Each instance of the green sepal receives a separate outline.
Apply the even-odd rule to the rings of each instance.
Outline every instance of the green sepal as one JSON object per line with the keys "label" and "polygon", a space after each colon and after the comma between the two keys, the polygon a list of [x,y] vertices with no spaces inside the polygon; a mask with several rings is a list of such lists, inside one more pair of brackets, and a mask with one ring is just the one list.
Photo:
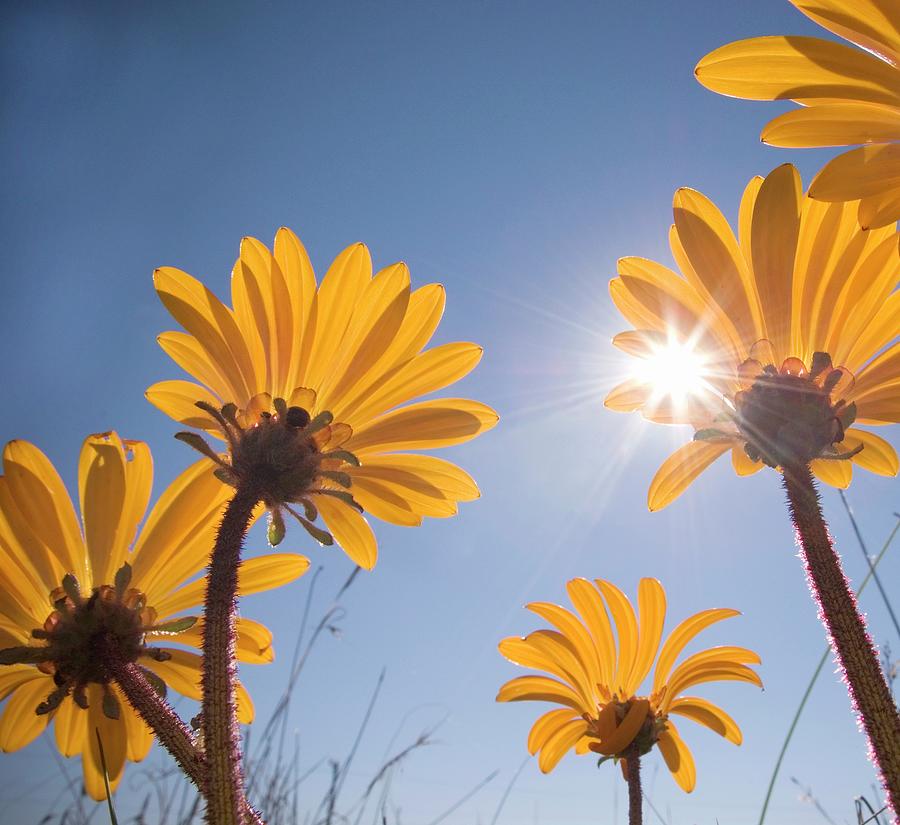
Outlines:
{"label": "green sepal", "polygon": [[269,511],[268,516],[268,520],[267,537],[269,545],[274,548],[278,546],[284,539],[286,530],[283,517],[279,509],[277,508]]}
{"label": "green sepal", "polygon": [[351,493],[341,490],[323,489],[314,490],[316,494],[329,496],[339,500],[361,513],[363,512],[363,508],[358,504]]}
{"label": "green sepal", "polygon": [[335,450],[323,454],[323,459],[340,460],[355,467],[360,467],[360,460],[351,452],[344,450]]}
{"label": "green sepal", "polygon": [[70,573],[66,573],[62,579],[62,587],[68,598],[77,604],[81,602],[81,596],[78,582],[75,576]]}
{"label": "green sepal", "polygon": [[852,402],[845,406],[837,413],[837,417],[844,429],[848,429],[855,421],[857,416],[857,406],[855,402]]}
{"label": "green sepal", "polygon": [[191,447],[223,467],[227,466],[220,457],[207,443],[199,434],[191,432],[183,431],[175,434],[175,438]]}
{"label": "green sepal", "polygon": [[115,590],[117,595],[121,600],[127,590],[132,578],[132,567],[127,561],[115,573],[114,582]]}
{"label": "green sepal", "polygon": [[694,432],[693,441],[706,441],[715,442],[730,441],[734,440],[734,436],[724,431],[713,428],[705,428]]}
{"label": "green sepal", "polygon": [[831,370],[832,366],[832,360],[830,355],[826,352],[817,351],[813,354],[809,376],[814,381],[820,374],[826,370]]}
{"label": "green sepal", "polygon": [[161,677],[152,671],[143,667],[139,667],[142,673],[156,693],[162,698],[166,698],[167,694],[167,686]]}
{"label": "green sepal", "polygon": [[331,424],[334,419],[333,414],[328,411],[323,411],[317,415],[307,424],[303,430],[303,434],[306,436],[310,436],[325,427]]}
{"label": "green sepal", "polygon": [[48,695],[47,699],[40,703],[35,710],[36,715],[46,715],[58,708],[67,695],[67,689],[63,687],[59,687]]}
{"label": "green sepal", "polygon": [[234,475],[229,468],[223,467],[217,467],[213,472],[213,474],[218,480],[227,485],[236,488],[238,483]]}
{"label": "green sepal", "polygon": [[102,704],[102,709],[103,713],[108,719],[117,720],[120,718],[121,712],[120,704],[118,700],[110,690],[106,690],[103,695]]}
{"label": "green sepal", "polygon": [[352,485],[352,480],[349,474],[340,471],[324,470],[319,470],[318,475],[331,480],[345,488],[350,488]]}
{"label": "green sepal", "polygon": [[0,650],[0,665],[25,664],[38,664],[49,660],[49,649],[44,647],[16,646]]}
{"label": "green sepal", "polygon": [[288,506],[287,509],[315,540],[324,546],[331,546],[335,543],[332,535],[326,531],[319,528],[310,521],[305,518]]}
{"label": "green sepal", "polygon": [[198,622],[198,616],[184,616],[147,628],[147,632],[154,633],[175,634],[183,632],[191,628]]}

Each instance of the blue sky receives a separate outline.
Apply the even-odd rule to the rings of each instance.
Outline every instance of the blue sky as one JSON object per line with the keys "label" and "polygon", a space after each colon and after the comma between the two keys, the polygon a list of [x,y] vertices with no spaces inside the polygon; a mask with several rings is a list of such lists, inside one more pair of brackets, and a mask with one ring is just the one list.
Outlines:
{"label": "blue sky", "polygon": [[[765,693],[743,685],[714,686],[704,694],[729,708],[746,733],[739,750],[699,728],[685,734],[698,760],[698,789],[684,796],[655,755],[647,759],[645,787],[670,825],[756,822],[769,774],[787,725],[824,645],[774,473],[738,480],[724,461],[706,473],[682,499],[660,514],[646,512],[646,488],[658,463],[687,435],[602,409],[602,398],[626,367],[608,340],[624,327],[606,292],[618,257],[631,254],[666,261],[672,192],[685,184],[709,194],[733,218],[746,179],[791,159],[809,181],[828,151],[785,152],[759,145],[758,130],[780,105],[732,101],[703,90],[692,78],[692,66],[708,50],[742,36],[819,31],[785,1],[599,3],[595,2],[309,3],[5,4],[0,12],[0,159],[4,206],[0,347],[3,351],[0,436],[38,443],[74,490],[78,449],[85,434],[110,429],[152,444],[158,493],[194,456],[172,438],[177,426],[142,398],[150,383],[179,375],[154,338],[174,325],[153,292],[150,274],[156,265],[178,265],[224,296],[240,237],[252,234],[269,244],[278,226],[289,225],[303,238],[319,273],[346,244],[362,239],[379,267],[402,258],[411,266],[414,284],[444,282],[449,299],[437,341],[474,340],[486,347],[482,365],[452,392],[492,404],[503,417],[496,431],[444,454],[474,474],[484,495],[455,518],[410,530],[378,524],[381,562],[347,592],[340,636],[327,635],[312,653],[293,705],[290,728],[299,737],[301,770],[347,753],[382,667],[385,683],[345,788],[349,799],[366,787],[395,735],[395,749],[442,719],[436,744],[415,754],[395,776],[390,799],[406,823],[430,823],[494,770],[498,776],[446,819],[450,823],[489,822],[525,754],[525,737],[539,707],[494,705],[495,689],[518,671],[495,652],[498,639],[538,627],[521,605],[530,600],[564,600],[564,581],[574,576],[610,578],[633,596],[640,576],[658,576],[668,591],[671,623],[708,606],[734,606],[745,613],[706,637],[760,650]],[[784,765],[768,822],[803,825],[824,820],[789,779],[797,776],[838,823],[854,821],[852,800],[874,782],[843,688],[826,667]],[[517,778],[497,823],[624,822],[624,788],[615,769],[572,757],[547,777],[530,761]],[[0,804],[11,821],[33,821],[70,803],[49,737],[0,760]],[[243,612],[275,630],[278,658],[272,666],[243,669],[263,722],[284,685],[310,577],[280,591],[244,601]],[[897,482],[858,473],[848,494],[872,550],[881,545],[900,507]],[[295,530],[285,543],[322,566],[312,610],[318,617],[352,568],[342,554],[320,549]],[[860,581],[865,567],[838,496],[826,490],[824,502],[850,578]],[[862,598],[876,641],[900,648],[873,587]],[[132,765],[119,793],[120,814],[134,812],[147,775]],[[300,788],[301,807],[315,806],[328,779],[324,765]],[[883,562],[882,575],[896,599],[900,546]],[[264,538],[253,534],[249,553],[262,551]]]}

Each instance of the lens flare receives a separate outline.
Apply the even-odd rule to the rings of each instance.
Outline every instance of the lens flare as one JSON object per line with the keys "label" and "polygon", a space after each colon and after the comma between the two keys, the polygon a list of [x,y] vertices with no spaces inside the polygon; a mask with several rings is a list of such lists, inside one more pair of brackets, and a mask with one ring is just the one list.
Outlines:
{"label": "lens flare", "polygon": [[676,403],[682,403],[692,396],[697,396],[708,390],[709,386],[705,377],[708,369],[706,359],[691,346],[670,340],[666,345],[657,348],[647,357],[637,362],[634,371],[634,377],[651,387],[654,399],[669,397]]}

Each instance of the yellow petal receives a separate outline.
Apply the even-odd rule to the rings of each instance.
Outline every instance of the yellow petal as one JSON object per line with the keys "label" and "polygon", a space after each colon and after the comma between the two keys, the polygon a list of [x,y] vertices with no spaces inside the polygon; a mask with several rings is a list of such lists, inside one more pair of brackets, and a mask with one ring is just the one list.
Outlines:
{"label": "yellow petal", "polygon": [[829,201],[855,200],[894,191],[900,186],[900,144],[866,145],[844,153],[829,161],[819,172],[809,185],[809,195],[814,198]]}
{"label": "yellow petal", "polygon": [[37,676],[31,680],[19,685],[7,700],[0,716],[0,751],[12,752],[20,749],[31,743],[48,725],[48,714],[38,716],[34,710],[55,689],[52,680],[32,667]]}
{"label": "yellow petal", "polygon": [[560,606],[545,602],[535,602],[526,604],[526,608],[550,622],[559,630],[574,647],[580,663],[587,674],[589,681],[592,685],[603,681],[603,675],[595,646],[588,631],[575,615]]}
{"label": "yellow petal", "polygon": [[639,629],[638,638],[638,646],[631,672],[627,679],[625,690],[626,695],[634,694],[650,671],[659,648],[666,614],[666,598],[664,589],[658,580],[651,578],[642,578],[639,583],[638,602]]}
{"label": "yellow petal", "polygon": [[671,633],[664,644],[658,658],[653,683],[653,693],[657,693],[667,681],[672,668],[677,658],[688,643],[706,628],[719,621],[740,615],[740,612],[732,609],[716,608],[697,613],[681,622]]}
{"label": "yellow petal", "polygon": [[176,587],[206,565],[225,503],[234,490],[213,477],[213,463],[204,458],[180,474],[162,494],[149,514],[137,540],[130,560],[133,570],[133,584],[145,593],[150,605],[156,606]]}
{"label": "yellow petal", "polygon": [[616,671],[616,653],[615,640],[609,618],[600,593],[594,584],[583,578],[577,578],[567,582],[567,592],[573,604],[588,628],[597,650],[601,677],[600,682],[607,687],[611,685]]}
{"label": "yellow petal", "polygon": [[196,340],[228,381],[228,398],[242,408],[247,400],[262,389],[247,344],[231,310],[200,282],[186,273],[171,267],[163,267],[154,272],[154,283],[160,299],[175,318]]}
{"label": "yellow petal", "polygon": [[768,175],[760,188],[752,217],[751,240],[753,275],[756,282],[766,335],[778,353],[787,352],[790,343],[792,284],[786,274],[792,272],[796,253],[800,224],[801,181],[798,171],[790,164],[784,164]]}
{"label": "yellow petal", "polygon": [[630,696],[626,687],[636,658],[638,647],[638,625],[634,610],[626,595],[618,588],[610,582],[598,579],[594,582],[602,592],[614,621],[618,638],[618,654],[616,670],[611,687],[622,697]]}
{"label": "yellow petal", "polygon": [[39,449],[26,441],[16,440],[8,443],[3,453],[4,474],[10,491],[30,527],[47,548],[56,555],[64,571],[74,574],[83,588],[90,588],[91,581],[89,564],[78,522],[67,491],[54,467]]}
{"label": "yellow petal", "polygon": [[348,505],[338,500],[323,496],[316,496],[316,505],[327,528],[337,543],[354,563],[367,570],[373,569],[377,560],[377,543],[373,531],[364,517]]}
{"label": "yellow petal", "polygon": [[788,36],[767,36],[738,41],[719,48],[708,54],[698,64],[694,73],[701,84],[714,91],[731,96],[760,100],[788,99],[797,100],[850,100],[897,105],[900,101],[896,70],[870,55],[843,44],[812,37]]}
{"label": "yellow petal", "polygon": [[240,245],[240,257],[233,270],[231,282],[234,316],[250,352],[251,359],[258,367],[259,386],[264,386],[273,394],[282,396],[287,390],[287,380],[293,341],[300,331],[294,329],[291,300],[282,272],[267,248],[255,238],[244,237]]}
{"label": "yellow petal", "polygon": [[810,462],[810,467],[815,477],[824,483],[840,489],[848,488],[852,479],[852,462],[848,460],[838,460],[818,459]]}
{"label": "yellow petal", "polygon": [[22,664],[4,665],[0,670],[0,700],[4,699],[19,687],[35,680],[43,680],[47,688],[47,695],[53,690],[52,678],[37,670],[34,666]]}
{"label": "yellow petal", "polygon": [[[521,666],[543,670],[558,677],[571,687],[578,693],[578,685],[568,671],[546,648],[538,648],[530,635],[528,638],[508,637],[502,640],[498,645],[499,652],[510,661]],[[585,701],[583,696],[581,702]]]}
{"label": "yellow petal", "polygon": [[206,430],[218,436],[219,430],[214,420],[196,406],[196,402],[203,401],[217,409],[221,408],[226,402],[203,387],[192,382],[180,380],[168,380],[155,383],[144,392],[147,400],[170,417],[187,427]]}
{"label": "yellow petal", "polygon": [[853,463],[873,473],[886,476],[896,476],[900,468],[896,451],[890,443],[873,433],[858,429],[851,428],[845,435],[843,445],[852,450],[859,444],[863,444],[863,450],[852,458]]}
{"label": "yellow petal", "polygon": [[860,199],[857,218],[862,229],[892,227],[900,217],[900,189],[894,188]]}
{"label": "yellow petal", "polygon": [[684,791],[689,793],[694,789],[696,781],[696,770],[692,754],[681,738],[674,724],[668,720],[665,731],[660,734],[658,745],[666,764],[677,783]]}
{"label": "yellow petal", "polygon": [[584,710],[580,697],[571,687],[559,681],[542,676],[521,676],[506,682],[500,689],[496,698],[497,702],[532,701],[542,701],[553,702],[567,706],[580,713]]}
{"label": "yellow petal", "polygon": [[464,443],[496,425],[499,416],[489,407],[476,401],[454,398],[442,398],[413,404],[381,416],[368,425],[361,427],[346,444],[346,449],[357,454],[369,452],[386,452],[394,450],[428,449]]}
{"label": "yellow petal", "polygon": [[[748,346],[755,341],[766,337],[754,282],[739,246],[727,221],[714,203],[700,192],[683,187],[676,192],[673,203],[674,219],[678,238],[690,263],[690,271],[685,273],[689,281],[697,279],[693,284],[700,294],[719,307],[724,315],[732,321],[744,345]],[[757,204],[754,214],[761,208]]]}
{"label": "yellow petal", "polygon": [[366,286],[356,307],[334,363],[318,388],[319,399],[323,408],[332,410],[339,419],[353,424],[353,420],[345,414],[340,402],[353,394],[358,387],[370,384],[373,377],[380,378],[380,361],[399,331],[407,311],[410,295],[410,278],[408,269],[403,263],[380,271]]}
{"label": "yellow petal", "polygon": [[391,374],[363,397],[336,404],[334,412],[339,419],[348,423],[356,430],[362,429],[371,418],[402,403],[449,386],[467,375],[481,360],[483,348],[475,344],[458,342],[436,347],[418,355]]}
{"label": "yellow petal", "polygon": [[146,758],[152,746],[154,739],[153,733],[128,703],[118,686],[113,686],[121,707],[122,719],[125,725],[127,741],[126,758],[130,761],[139,762]]}
{"label": "yellow petal", "polygon": [[604,400],[604,406],[614,411],[623,412],[630,412],[642,408],[654,393],[654,387],[649,383],[636,379],[628,379],[613,388]]}
{"label": "yellow petal", "polygon": [[[432,497],[440,497],[457,501],[471,501],[479,498],[480,492],[473,478],[458,466],[446,460],[427,455],[393,453],[385,456],[372,455],[367,456],[364,467],[359,468],[364,476],[408,486]],[[355,478],[358,471],[354,469],[351,475]]]}
{"label": "yellow petal", "polygon": [[565,724],[555,731],[545,740],[538,757],[538,763],[540,770],[544,773],[550,773],[565,754],[574,747],[577,742],[584,736],[588,726],[583,719],[575,719]]}
{"label": "yellow petal", "polygon": [[647,358],[653,356],[658,350],[667,346],[668,340],[665,334],[658,331],[637,329],[618,333],[612,340],[612,344],[622,351],[639,358]]}
{"label": "yellow petal", "polygon": [[[96,801],[102,801],[107,797],[103,777],[103,768],[104,760],[111,790],[115,789],[121,779],[124,770],[127,747],[127,733],[122,715],[117,719],[109,719],[102,710],[103,689],[100,685],[92,684],[88,686],[89,707],[85,714],[87,718],[86,747],[82,755],[83,772],[86,792]],[[101,741],[103,750],[103,760],[100,754]]]}
{"label": "yellow petal", "polygon": [[[242,561],[238,571],[238,595],[242,596],[278,587],[293,581],[306,573],[310,565],[309,559],[299,554],[275,553],[261,556],[256,556]],[[205,576],[188,584],[153,603],[160,620],[181,612],[199,607],[204,601],[206,582]]]}
{"label": "yellow petal", "polygon": [[[412,527],[422,525],[422,515],[414,511],[411,503],[389,486],[374,479],[362,477],[354,479],[352,490],[355,501],[370,515],[383,521],[401,526]],[[438,517],[454,515],[456,511],[456,506],[448,502],[443,502],[447,505],[446,512],[437,512]]]}
{"label": "yellow petal", "polygon": [[537,719],[530,730],[527,742],[528,751],[533,755],[542,748],[550,736],[577,716],[570,710],[565,708],[548,711]]}
{"label": "yellow petal", "polygon": [[62,703],[54,716],[54,733],[57,747],[61,754],[66,757],[74,756],[82,753],[86,744],[87,726],[87,713],[76,705],[71,697],[67,697]]}
{"label": "yellow petal", "polygon": [[877,312],[875,316],[853,345],[850,351],[841,363],[850,370],[855,373],[859,372],[860,368],[894,339],[896,335],[896,330],[900,328],[900,291],[894,291],[884,302]]}
{"label": "yellow petal", "polygon": [[296,235],[289,228],[281,227],[276,234],[274,245],[274,256],[283,275],[290,296],[291,312],[294,328],[294,338],[291,349],[287,381],[287,386],[297,386],[301,384],[300,376],[305,374],[314,338],[314,330],[309,328],[316,297],[316,284],[314,272],[305,248]]}
{"label": "yellow petal", "polygon": [[296,385],[318,389],[332,365],[341,341],[347,329],[353,312],[366,285],[371,278],[372,268],[370,255],[365,245],[358,243],[348,247],[339,254],[325,275],[317,293],[315,335],[308,365],[304,373],[298,375]]}
{"label": "yellow petal", "polygon": [[697,697],[682,697],[673,701],[670,707],[670,713],[682,715],[704,726],[737,745],[742,744],[742,735],[739,727],[735,721],[721,708],[705,699]]}
{"label": "yellow petal", "polygon": [[[274,653],[271,646],[272,634],[265,626],[244,617],[238,617],[236,621],[236,656],[239,661],[255,664],[266,664],[274,661]],[[203,642],[204,620],[202,615],[192,627],[175,635],[147,633],[147,638],[152,644],[161,640],[201,649]]]}
{"label": "yellow petal", "polygon": [[[168,331],[158,336],[157,341],[162,349],[185,371],[211,390],[214,396],[232,401],[235,396],[235,391],[230,382],[217,364],[194,337],[186,333],[175,331]],[[215,406],[222,406],[222,401]]]}
{"label": "yellow petal", "polygon": [[735,471],[739,476],[748,476],[754,474],[760,470],[765,466],[761,461],[754,461],[748,456],[742,446],[735,445],[731,450],[732,456],[732,464]]}
{"label": "yellow petal", "polygon": [[878,0],[791,0],[794,6],[808,17],[833,33],[850,41],[896,66],[900,64],[900,39],[893,7]]}
{"label": "yellow petal", "polygon": [[583,707],[593,707],[596,702],[596,690],[586,666],[581,660],[573,643],[560,633],[550,630],[539,630],[531,633],[524,640],[525,644],[536,650],[554,663],[555,669],[550,671],[559,675],[579,693],[583,702]]}
{"label": "yellow petal", "polygon": [[152,480],[152,461],[147,445],[136,442],[131,451],[132,459],[128,462],[123,444],[115,432],[88,436],[83,445],[79,462],[79,489],[85,539],[96,585],[112,583],[115,573],[126,560],[128,551],[147,506]]}
{"label": "yellow petal", "polygon": [[831,104],[819,104],[790,111],[770,121],[764,129],[761,136],[763,142],[771,145],[790,148],[803,147],[845,146],[869,143],[882,143],[900,139],[900,109],[878,104],[850,102]]}
{"label": "yellow petal", "polygon": [[651,483],[648,493],[648,506],[651,511],[662,509],[680,496],[693,480],[717,458],[732,446],[728,443],[713,443],[698,441],[693,441],[684,445],[669,456],[656,473]]}

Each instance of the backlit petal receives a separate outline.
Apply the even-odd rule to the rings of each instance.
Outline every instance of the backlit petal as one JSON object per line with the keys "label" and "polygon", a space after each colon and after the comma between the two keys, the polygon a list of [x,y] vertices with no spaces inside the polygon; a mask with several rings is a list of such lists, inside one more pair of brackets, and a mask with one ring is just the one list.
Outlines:
{"label": "backlit petal", "polygon": [[682,446],[668,457],[658,470],[651,483],[648,493],[648,506],[651,511],[662,509],[681,495],[694,479],[716,459],[732,446],[728,443],[713,443],[698,441],[692,441]]}

